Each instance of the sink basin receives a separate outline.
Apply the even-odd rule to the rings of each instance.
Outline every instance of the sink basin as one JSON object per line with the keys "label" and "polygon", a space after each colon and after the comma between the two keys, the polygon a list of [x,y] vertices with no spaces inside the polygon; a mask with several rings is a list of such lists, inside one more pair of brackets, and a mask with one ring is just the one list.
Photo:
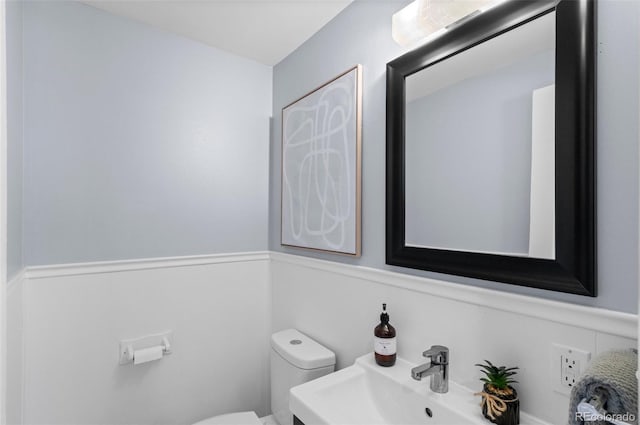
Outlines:
{"label": "sink basin", "polygon": [[[445,394],[435,394],[429,388],[429,378],[418,381],[411,378],[410,369],[416,365],[398,357],[395,366],[386,368],[375,365],[373,353],[358,357],[353,365],[331,374],[292,388],[290,399],[290,411],[306,425],[358,425],[393,424],[412,425],[434,425],[489,424],[480,411],[480,396],[473,396],[473,391],[449,381],[449,392]],[[521,425],[549,425],[521,411]]]}

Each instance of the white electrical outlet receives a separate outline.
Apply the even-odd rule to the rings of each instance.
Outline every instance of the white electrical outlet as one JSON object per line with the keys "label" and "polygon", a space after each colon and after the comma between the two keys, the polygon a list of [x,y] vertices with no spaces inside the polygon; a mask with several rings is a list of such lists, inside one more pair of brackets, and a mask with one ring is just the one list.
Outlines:
{"label": "white electrical outlet", "polygon": [[590,360],[591,353],[580,349],[569,347],[558,344],[552,344],[552,363],[553,386],[555,391],[564,394],[569,395],[573,387],[577,382]]}

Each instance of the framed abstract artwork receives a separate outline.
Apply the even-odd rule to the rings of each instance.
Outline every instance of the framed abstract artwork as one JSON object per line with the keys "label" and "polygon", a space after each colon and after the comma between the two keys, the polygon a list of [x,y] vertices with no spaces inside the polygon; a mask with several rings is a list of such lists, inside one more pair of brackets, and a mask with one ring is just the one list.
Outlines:
{"label": "framed abstract artwork", "polygon": [[361,248],[361,153],[362,101],[362,66],[357,65],[287,106],[282,110],[282,169],[281,244],[291,246],[355,256],[360,256]]}

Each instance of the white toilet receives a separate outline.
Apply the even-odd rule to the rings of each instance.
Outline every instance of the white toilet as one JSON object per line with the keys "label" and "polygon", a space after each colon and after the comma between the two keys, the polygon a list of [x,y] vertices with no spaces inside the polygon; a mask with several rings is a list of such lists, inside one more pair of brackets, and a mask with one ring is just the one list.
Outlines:
{"label": "white toilet", "polygon": [[[289,408],[289,389],[295,386],[333,372],[335,367],[335,354],[315,341],[294,329],[288,329],[273,334],[271,338],[270,363],[271,383],[271,408],[273,416],[279,425],[292,425],[293,418]],[[263,423],[254,412],[237,412],[208,418],[193,425],[263,425]]]}

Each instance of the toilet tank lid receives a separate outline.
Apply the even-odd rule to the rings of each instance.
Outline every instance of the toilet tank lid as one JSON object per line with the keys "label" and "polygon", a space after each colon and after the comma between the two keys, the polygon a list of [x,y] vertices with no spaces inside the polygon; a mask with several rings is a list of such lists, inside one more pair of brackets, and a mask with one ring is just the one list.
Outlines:
{"label": "toilet tank lid", "polygon": [[302,369],[313,369],[335,365],[335,354],[325,347],[295,329],[286,329],[273,334],[271,340],[271,346],[280,356],[295,366]]}

